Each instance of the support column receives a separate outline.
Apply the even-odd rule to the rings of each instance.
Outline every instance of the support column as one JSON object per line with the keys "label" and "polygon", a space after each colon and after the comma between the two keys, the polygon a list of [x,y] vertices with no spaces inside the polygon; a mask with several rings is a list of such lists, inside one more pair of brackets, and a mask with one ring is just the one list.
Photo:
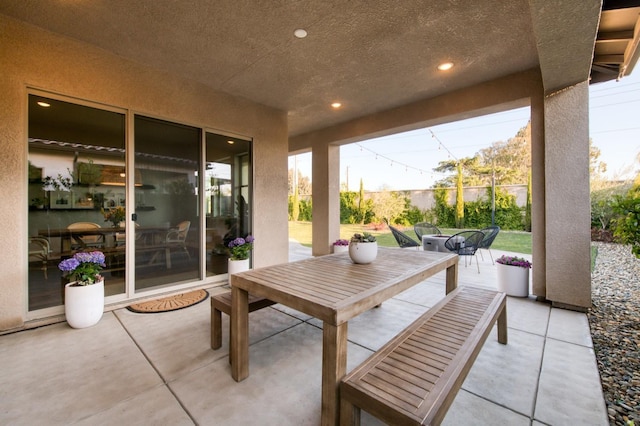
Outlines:
{"label": "support column", "polygon": [[[544,102],[544,238],[544,260],[543,264],[546,289],[546,298],[556,306],[583,310],[591,306],[590,237],[589,141],[589,101],[588,84],[586,81],[545,97]],[[536,243],[537,251],[534,255],[534,268],[538,268],[536,254],[540,255],[540,249]]]}
{"label": "support column", "polygon": [[545,151],[544,120],[544,92],[541,85],[538,94],[531,97],[531,153],[532,193],[532,257],[534,265],[532,271],[532,293],[543,301],[546,297],[546,246],[545,231],[546,227],[545,190],[545,162],[544,155]]}
{"label": "support column", "polygon": [[339,238],[340,220],[340,146],[315,144],[312,150],[312,219],[313,223],[312,230],[312,252],[313,256],[325,255],[331,253],[331,243]]}

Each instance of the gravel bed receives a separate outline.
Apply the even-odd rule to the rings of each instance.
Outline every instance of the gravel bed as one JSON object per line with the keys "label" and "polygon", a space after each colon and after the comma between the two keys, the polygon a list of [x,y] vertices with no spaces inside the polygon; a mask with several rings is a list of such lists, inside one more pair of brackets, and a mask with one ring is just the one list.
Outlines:
{"label": "gravel bed", "polygon": [[610,422],[611,425],[640,425],[640,261],[631,252],[630,246],[593,242],[598,250],[595,267],[592,273],[592,308],[588,310],[588,316],[594,348]]}

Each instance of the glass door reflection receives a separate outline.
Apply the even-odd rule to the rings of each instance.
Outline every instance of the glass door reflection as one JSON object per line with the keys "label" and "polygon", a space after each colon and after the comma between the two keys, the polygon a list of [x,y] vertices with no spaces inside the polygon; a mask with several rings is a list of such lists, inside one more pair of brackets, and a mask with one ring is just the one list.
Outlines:
{"label": "glass door reflection", "polygon": [[237,237],[244,237],[251,233],[251,216],[250,211],[252,172],[251,159],[251,142],[246,140],[213,133],[206,133],[206,162],[204,184],[206,224],[206,272],[207,276],[227,273],[228,243]]}
{"label": "glass door reflection", "polygon": [[29,198],[28,218],[29,234],[28,241],[29,277],[28,306],[31,311],[63,305],[64,286],[67,282],[57,267],[58,263],[80,251],[103,250],[107,265],[101,273],[105,278],[105,296],[111,296],[125,293],[125,240],[126,230],[123,225],[126,202],[124,180],[125,170],[125,116],[122,112],[100,109],[31,93],[28,98],[29,126],[28,186]]}
{"label": "glass door reflection", "polygon": [[201,139],[201,129],[138,115],[134,119],[135,149],[135,171],[141,182],[135,186],[135,211],[137,217],[135,231],[135,292],[200,279],[200,238],[198,190],[198,176]]}

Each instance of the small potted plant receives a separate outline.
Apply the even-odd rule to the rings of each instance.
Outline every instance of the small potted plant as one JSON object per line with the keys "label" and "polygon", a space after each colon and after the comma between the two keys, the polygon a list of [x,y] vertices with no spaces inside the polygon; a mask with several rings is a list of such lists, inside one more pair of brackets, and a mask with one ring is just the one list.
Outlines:
{"label": "small potted plant", "polygon": [[253,244],[255,240],[253,236],[249,235],[244,238],[240,237],[236,238],[228,243],[229,254],[228,265],[229,284],[231,284],[230,279],[232,274],[233,274],[249,270],[250,253],[253,248]]}
{"label": "small potted plant", "polygon": [[337,239],[333,244],[333,252],[336,253],[341,253],[348,252],[349,240],[343,239]]}
{"label": "small potted plant", "polygon": [[349,249],[349,254],[352,261],[358,264],[367,264],[373,262],[377,255],[377,251],[378,247],[376,237],[367,232],[361,233],[355,233],[350,240]]}
{"label": "small potted plant", "polygon": [[83,328],[93,326],[101,319],[104,308],[104,280],[100,273],[105,264],[105,255],[99,251],[92,252],[78,252],[71,257],[60,262],[58,267],[70,281],[65,287],[65,314],[68,324],[74,328]]}
{"label": "small potted plant", "polygon": [[498,290],[504,292],[509,296],[526,297],[529,295],[529,272],[532,267],[532,263],[523,257],[504,255],[496,259],[497,267]]}
{"label": "small potted plant", "polygon": [[105,222],[111,222],[114,228],[122,227],[122,222],[124,222],[126,217],[126,212],[124,206],[115,206],[117,207],[106,209],[100,209],[104,217]]}

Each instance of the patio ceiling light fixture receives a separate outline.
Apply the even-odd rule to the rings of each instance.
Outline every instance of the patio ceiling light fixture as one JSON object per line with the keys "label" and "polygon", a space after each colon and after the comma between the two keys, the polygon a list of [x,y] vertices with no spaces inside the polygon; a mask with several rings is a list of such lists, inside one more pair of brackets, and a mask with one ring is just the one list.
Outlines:
{"label": "patio ceiling light fixture", "polygon": [[37,104],[38,105],[45,108],[52,106],[48,103],[43,101],[38,101]]}
{"label": "patio ceiling light fixture", "polygon": [[295,37],[299,38],[300,39],[305,38],[307,35],[307,31],[303,29],[296,29],[294,32]]}
{"label": "patio ceiling light fixture", "polygon": [[342,104],[339,102],[333,102],[331,105],[332,108],[334,109],[338,109],[342,107]]}
{"label": "patio ceiling light fixture", "polygon": [[445,71],[450,70],[453,66],[454,64],[451,62],[446,62],[437,66],[437,69],[441,71]]}

